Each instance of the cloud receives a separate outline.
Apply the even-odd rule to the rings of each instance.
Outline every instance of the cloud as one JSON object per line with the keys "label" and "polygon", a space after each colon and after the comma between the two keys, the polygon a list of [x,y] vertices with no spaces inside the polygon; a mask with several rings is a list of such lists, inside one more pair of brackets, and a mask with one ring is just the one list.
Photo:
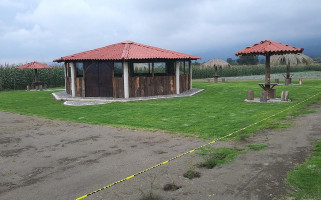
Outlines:
{"label": "cloud", "polygon": [[17,41],[21,43],[21,46],[31,47],[35,46],[39,47],[42,45],[42,41],[45,39],[47,39],[53,36],[50,31],[42,29],[39,25],[35,24],[31,29],[26,29],[24,28],[12,31],[13,32],[8,32],[5,34],[4,34],[2,38],[6,40]]}
{"label": "cloud", "polygon": [[310,0],[303,3],[299,0],[285,1],[272,0],[263,3],[252,0],[174,0],[151,1],[147,0],[67,0],[20,0],[14,1],[0,0],[0,6],[6,8],[0,19],[0,41],[7,51],[1,50],[2,59],[9,58],[33,57],[41,59],[52,59],[66,55],[107,45],[125,40],[131,40],[142,43],[201,56],[200,54],[209,55],[225,55],[229,57],[240,47],[245,47],[266,39],[270,39],[293,45],[293,41],[301,40],[305,38],[320,38],[321,16],[321,4],[316,0]]}
{"label": "cloud", "polygon": [[0,7],[14,7],[19,8],[24,7],[22,2],[9,0],[0,0]]}

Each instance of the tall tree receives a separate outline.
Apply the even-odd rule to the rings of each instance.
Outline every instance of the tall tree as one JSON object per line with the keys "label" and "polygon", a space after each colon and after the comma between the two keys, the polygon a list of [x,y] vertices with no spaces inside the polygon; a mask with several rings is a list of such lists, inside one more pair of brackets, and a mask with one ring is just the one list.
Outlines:
{"label": "tall tree", "polygon": [[236,63],[236,61],[231,58],[227,58],[227,62],[231,65],[235,65]]}
{"label": "tall tree", "polygon": [[254,55],[252,56],[241,56],[237,59],[237,63],[240,65],[257,65],[259,62],[258,56],[254,56]]}

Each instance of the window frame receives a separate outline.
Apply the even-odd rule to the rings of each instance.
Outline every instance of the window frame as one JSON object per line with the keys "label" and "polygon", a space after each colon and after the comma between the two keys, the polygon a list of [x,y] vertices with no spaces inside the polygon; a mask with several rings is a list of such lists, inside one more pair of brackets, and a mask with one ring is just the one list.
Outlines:
{"label": "window frame", "polygon": [[[82,77],[84,76],[84,63],[82,62],[75,62],[76,76],[77,77],[81,78]],[[81,70],[80,67],[77,65],[81,64]]]}
{"label": "window frame", "polygon": [[[153,71],[152,69],[153,73],[154,71],[154,77],[155,75],[157,76],[161,76],[168,75],[168,65],[166,61],[162,61],[164,62],[152,62]],[[156,72],[155,69],[155,64],[159,64],[162,63],[163,63],[165,68],[164,71],[165,72]],[[160,66],[162,65],[158,65]]]}
{"label": "window frame", "polygon": [[[123,62],[114,62],[113,65],[113,77],[123,77]],[[121,64],[121,73],[114,73],[116,72],[115,68],[116,69],[115,65],[116,66],[115,64]]]}

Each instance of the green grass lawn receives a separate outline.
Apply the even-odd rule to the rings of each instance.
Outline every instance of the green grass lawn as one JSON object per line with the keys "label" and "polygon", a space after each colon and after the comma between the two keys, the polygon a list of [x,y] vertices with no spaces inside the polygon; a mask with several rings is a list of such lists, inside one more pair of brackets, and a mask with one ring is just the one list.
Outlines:
{"label": "green grass lawn", "polygon": [[321,141],[317,141],[319,142],[315,145],[315,150],[305,162],[306,163],[300,164],[302,165],[297,166],[295,170],[289,172],[288,175],[286,182],[294,186],[297,190],[298,191],[292,195],[297,199],[321,199]]}
{"label": "green grass lawn", "polygon": [[[246,97],[247,90],[254,90],[256,98],[261,90],[257,84],[259,81],[235,82],[220,83],[216,84],[212,83],[197,82],[193,83],[193,87],[206,89],[195,96],[190,97],[119,103],[114,103],[102,105],[74,107],[76,106],[65,106],[62,101],[55,101],[49,91],[34,92],[20,91],[0,92],[0,110],[28,115],[33,115],[41,117],[79,122],[83,123],[100,124],[137,129],[158,130],[163,130],[175,133],[182,133],[188,135],[192,135],[207,139],[220,137],[253,123],[272,115],[309,97],[321,91],[321,80],[306,80],[302,86],[277,86],[277,96],[279,97],[282,90],[288,90],[293,101],[289,103],[248,103],[243,101]],[[273,126],[276,127],[283,125],[278,122],[287,115],[295,115],[302,111],[300,108],[313,102],[321,100],[321,94],[308,101],[282,114],[250,128],[245,131],[247,133],[253,133],[253,131]]]}

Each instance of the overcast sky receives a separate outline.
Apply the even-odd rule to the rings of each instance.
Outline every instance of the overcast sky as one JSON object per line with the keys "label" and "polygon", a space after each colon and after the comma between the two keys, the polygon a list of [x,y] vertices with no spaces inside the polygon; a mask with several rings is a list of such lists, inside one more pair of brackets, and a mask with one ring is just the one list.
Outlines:
{"label": "overcast sky", "polygon": [[251,0],[0,0],[0,64],[9,63],[24,63],[33,61],[48,62],[60,57],[128,40],[203,57],[203,61],[216,57],[223,58],[234,57],[235,52],[246,47],[267,39],[291,45],[297,47],[305,48],[305,54],[315,57],[321,57],[321,0],[271,0],[267,1]]}

